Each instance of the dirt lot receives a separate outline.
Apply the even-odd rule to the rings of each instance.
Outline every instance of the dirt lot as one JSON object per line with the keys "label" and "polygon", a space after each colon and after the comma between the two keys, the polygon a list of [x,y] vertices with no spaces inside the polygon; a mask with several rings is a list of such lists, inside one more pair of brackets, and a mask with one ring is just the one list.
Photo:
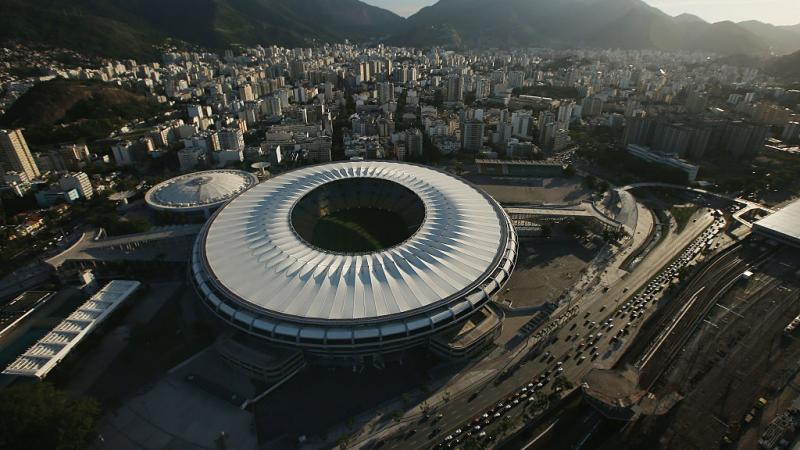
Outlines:
{"label": "dirt lot", "polygon": [[576,284],[580,278],[582,272],[587,266],[596,253],[596,249],[586,247],[574,239],[540,240],[523,239],[520,243],[517,265],[506,287],[509,291],[503,294],[501,299],[510,299],[514,307],[533,306],[539,306],[548,301],[556,300],[564,290]]}
{"label": "dirt lot", "polygon": [[555,178],[521,178],[476,176],[467,176],[470,181],[477,184],[498,201],[502,203],[566,203],[579,202],[589,198],[589,192],[582,184],[580,178],[569,179]]}

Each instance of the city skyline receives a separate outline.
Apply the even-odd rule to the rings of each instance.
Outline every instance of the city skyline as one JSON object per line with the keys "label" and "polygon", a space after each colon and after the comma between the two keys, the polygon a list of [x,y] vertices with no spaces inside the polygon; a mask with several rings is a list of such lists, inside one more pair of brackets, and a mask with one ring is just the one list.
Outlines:
{"label": "city skyline", "polygon": [[[695,15],[711,23],[728,20],[735,22],[751,20],[756,20],[777,25],[791,25],[800,24],[800,3],[795,0],[766,0],[762,1],[746,0],[644,0],[650,5],[657,8],[670,15],[675,16],[686,13]],[[418,12],[421,8],[435,4],[439,0],[363,0],[367,3],[384,8],[404,17],[408,17]]]}

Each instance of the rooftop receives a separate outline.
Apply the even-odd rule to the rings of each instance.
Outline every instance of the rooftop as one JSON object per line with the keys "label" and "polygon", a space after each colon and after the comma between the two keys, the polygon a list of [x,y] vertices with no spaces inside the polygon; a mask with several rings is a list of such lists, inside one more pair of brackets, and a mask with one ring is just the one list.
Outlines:
{"label": "rooftop", "polygon": [[776,237],[786,239],[796,243],[800,243],[800,199],[797,199],[783,208],[772,214],[760,220],[755,223],[755,229],[765,231]]}
{"label": "rooftop", "polygon": [[249,172],[234,170],[208,170],[179,176],[160,183],[149,190],[144,200],[154,209],[172,211],[196,211],[218,206],[258,183],[258,178]]}
{"label": "rooftop", "polygon": [[[275,315],[308,321],[359,321],[413,314],[416,310],[433,308],[471,291],[495,270],[506,249],[509,227],[505,214],[489,196],[460,179],[440,171],[417,165],[378,161],[357,161],[305,167],[273,178],[244,193],[221,209],[208,225],[202,245],[203,261],[210,278],[239,302]],[[359,249],[350,253],[329,247],[313,238],[311,230],[321,219],[366,208],[375,208],[394,213],[408,230],[370,249]],[[339,188],[344,189],[352,195],[338,195]]]}
{"label": "rooftop", "polygon": [[80,342],[96,328],[113,311],[136,291],[140,285],[139,281],[113,280],[93,296],[9,365],[2,373],[8,375],[13,375],[43,378]]}

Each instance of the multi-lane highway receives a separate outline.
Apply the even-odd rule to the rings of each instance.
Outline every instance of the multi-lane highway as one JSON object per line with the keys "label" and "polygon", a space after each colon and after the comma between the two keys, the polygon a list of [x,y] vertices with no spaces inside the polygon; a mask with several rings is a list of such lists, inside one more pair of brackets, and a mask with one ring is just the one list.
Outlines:
{"label": "multi-lane highway", "polygon": [[[530,412],[547,404],[547,397],[557,391],[563,392],[563,379],[574,385],[595,365],[610,367],[618,358],[644,317],[648,307],[655,304],[655,297],[645,301],[647,295],[657,295],[678,269],[698,255],[699,251],[722,225],[709,214],[703,214],[679,234],[673,233],[646,257],[636,270],[605,290],[601,285],[587,292],[573,307],[577,306],[577,312],[552,334],[550,342],[537,354],[518,368],[499,379],[489,380],[450,398],[448,402],[430,407],[427,417],[422,414],[406,422],[390,436],[363,441],[357,446],[403,449],[407,448],[454,447],[465,440],[478,440],[485,443],[498,438],[501,430],[517,423],[525,411]],[[639,298],[631,303],[630,298]]]}

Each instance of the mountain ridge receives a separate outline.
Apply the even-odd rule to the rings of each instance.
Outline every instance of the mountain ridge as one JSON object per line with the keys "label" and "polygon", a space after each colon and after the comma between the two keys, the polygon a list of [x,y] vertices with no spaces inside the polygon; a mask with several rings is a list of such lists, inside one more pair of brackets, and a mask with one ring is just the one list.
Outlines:
{"label": "mountain ridge", "polygon": [[390,11],[366,4],[358,0],[304,0],[300,2],[289,0],[71,0],[67,6],[59,0],[0,0],[0,41],[21,40],[61,46],[104,56],[153,56],[152,47],[170,38],[216,50],[232,45],[277,44],[287,46],[309,45],[316,41],[342,41],[346,39],[363,40],[391,33],[404,19]]}
{"label": "mountain ridge", "polygon": [[728,21],[709,23],[696,16],[685,14],[673,17],[641,0],[562,0],[555,2],[544,0],[441,0],[406,19],[402,26],[403,32],[392,41],[399,44],[430,45],[437,42],[422,43],[413,39],[416,30],[445,25],[459,35],[464,45],[490,45],[507,42],[517,45],[585,46],[627,48],[647,48],[669,50],[700,50],[726,54],[766,54],[771,51],[782,54],[800,50],[800,27],[778,27],[758,22],[741,25]]}
{"label": "mountain ridge", "polygon": [[405,19],[389,11],[355,0],[74,0],[67,3],[59,0],[0,0],[0,41],[25,41],[74,49],[92,55],[119,57],[156,57],[154,47],[171,39],[218,51],[235,44],[256,45],[308,46],[321,42],[341,42],[347,39],[363,42],[418,46],[485,47],[537,46],[680,50],[700,50],[724,54],[781,55],[800,50],[800,26],[775,26],[757,21],[709,23],[694,15],[684,14],[673,17],[641,0],[442,0]]}

